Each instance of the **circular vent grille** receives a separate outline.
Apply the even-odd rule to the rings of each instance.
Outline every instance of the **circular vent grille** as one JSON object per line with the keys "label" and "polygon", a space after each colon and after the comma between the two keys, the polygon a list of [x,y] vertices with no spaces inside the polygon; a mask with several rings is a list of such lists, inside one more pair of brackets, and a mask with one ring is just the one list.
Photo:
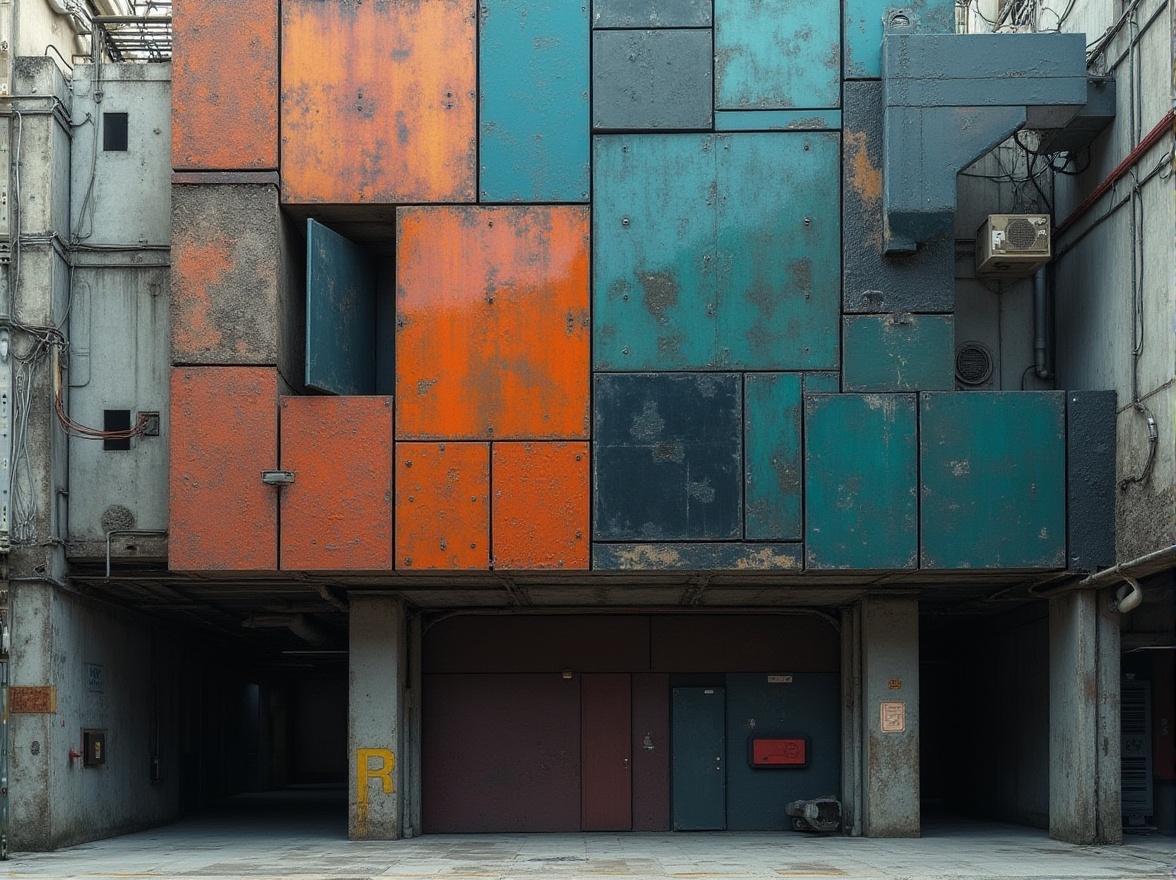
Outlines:
{"label": "circular vent grille", "polygon": [[1036,225],[1030,220],[1023,218],[1016,218],[1007,223],[1006,230],[1006,238],[1009,248],[1016,251],[1023,251],[1033,249],[1037,243],[1038,233]]}
{"label": "circular vent grille", "polygon": [[956,350],[955,369],[956,379],[963,386],[978,386],[987,383],[991,378],[993,371],[993,361],[991,353],[987,347],[978,342],[967,342],[960,345]]}

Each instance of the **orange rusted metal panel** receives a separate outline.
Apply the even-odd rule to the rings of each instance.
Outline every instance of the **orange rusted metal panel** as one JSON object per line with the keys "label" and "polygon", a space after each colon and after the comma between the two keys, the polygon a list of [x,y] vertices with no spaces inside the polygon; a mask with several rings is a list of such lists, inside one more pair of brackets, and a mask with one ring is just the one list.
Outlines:
{"label": "orange rusted metal panel", "polygon": [[396,443],[396,496],[395,527],[396,569],[489,569],[489,443]]}
{"label": "orange rusted metal panel", "polygon": [[171,394],[169,567],[173,570],[243,570],[274,571],[278,566],[277,490],[262,483],[261,472],[278,466],[277,370],[264,367],[182,367],[171,370]]}
{"label": "orange rusted metal panel", "polygon": [[295,472],[295,482],[281,490],[281,522],[280,561],[283,570],[392,570],[392,399],[388,397],[315,397],[283,397],[281,403],[281,469]]}
{"label": "orange rusted metal panel", "polygon": [[172,164],[178,170],[278,169],[278,113],[279,21],[277,0],[237,0],[230,7],[215,0],[176,0],[173,11],[173,89]]}
{"label": "orange rusted metal panel", "polygon": [[494,569],[587,569],[589,565],[589,500],[590,488],[589,444],[585,442],[505,442],[492,444],[492,520]]}
{"label": "orange rusted metal panel", "polygon": [[590,327],[589,318],[589,211],[582,207],[419,207],[399,209],[397,215],[396,420],[397,438],[516,439],[577,439],[589,436]]}
{"label": "orange rusted metal panel", "polygon": [[476,120],[476,6],[473,0],[334,0],[285,0],[282,5],[282,156],[283,200],[292,203],[475,202]]}

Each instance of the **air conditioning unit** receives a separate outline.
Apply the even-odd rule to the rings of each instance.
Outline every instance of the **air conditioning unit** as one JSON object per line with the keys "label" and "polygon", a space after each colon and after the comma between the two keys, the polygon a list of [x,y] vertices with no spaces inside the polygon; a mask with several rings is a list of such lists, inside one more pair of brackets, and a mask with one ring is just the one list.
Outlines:
{"label": "air conditioning unit", "polygon": [[976,273],[1014,277],[1029,275],[1048,262],[1051,256],[1051,220],[1049,215],[1035,214],[992,214],[977,231],[976,242]]}

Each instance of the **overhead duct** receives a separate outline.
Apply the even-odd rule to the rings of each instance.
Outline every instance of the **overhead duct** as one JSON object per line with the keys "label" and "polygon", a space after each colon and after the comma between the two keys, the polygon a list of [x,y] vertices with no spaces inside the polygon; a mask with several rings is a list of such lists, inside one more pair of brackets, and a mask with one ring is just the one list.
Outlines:
{"label": "overhead duct", "polygon": [[247,628],[285,628],[304,641],[311,645],[320,646],[327,644],[330,640],[329,636],[305,614],[295,613],[252,614],[244,620],[242,625]]}

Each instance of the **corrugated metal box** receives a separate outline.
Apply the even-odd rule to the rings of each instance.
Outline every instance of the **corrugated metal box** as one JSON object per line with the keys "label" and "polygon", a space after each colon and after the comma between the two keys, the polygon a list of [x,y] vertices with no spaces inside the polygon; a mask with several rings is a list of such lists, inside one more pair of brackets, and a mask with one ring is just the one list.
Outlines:
{"label": "corrugated metal box", "polygon": [[569,207],[409,208],[398,210],[396,347],[396,430],[398,438],[571,439],[588,437],[589,378],[588,209]]}
{"label": "corrugated metal box", "polygon": [[589,568],[589,543],[590,450],[587,442],[504,442],[492,444],[492,549],[495,569],[531,570],[553,568],[571,570]]}
{"label": "corrugated metal box", "polygon": [[281,468],[295,472],[295,482],[280,489],[280,563],[283,570],[392,570],[392,541],[392,401],[390,397],[313,397],[282,397],[280,422]]}
{"label": "corrugated metal box", "polygon": [[841,72],[841,34],[840,3],[834,0],[799,3],[788,0],[715,0],[715,107],[726,110],[813,108],[839,107]]}
{"label": "corrugated metal box", "polygon": [[806,567],[814,569],[915,569],[918,561],[918,531],[916,401],[914,394],[808,395],[804,402]]}
{"label": "corrugated metal box", "polygon": [[541,0],[483,0],[480,6],[480,154],[479,192],[481,201],[587,201],[589,182],[589,93],[590,47],[587,5],[574,2],[552,3]]}
{"label": "corrugated metal box", "polygon": [[171,370],[171,392],[169,569],[174,570],[276,570],[278,565],[278,502],[275,489],[262,483],[261,472],[278,466],[278,373],[271,367],[184,367]]}
{"label": "corrugated metal box", "polygon": [[278,29],[278,0],[238,0],[229,11],[218,2],[180,2],[173,5],[172,112],[172,165],[177,169],[206,170],[276,170],[278,166]]}
{"label": "corrugated metal box", "polygon": [[744,416],[745,538],[755,541],[799,541],[802,537],[801,504],[801,413],[802,383],[800,374],[748,373],[744,379]]}
{"label": "corrugated metal box", "polygon": [[1066,564],[1066,492],[1065,401],[1064,392],[960,392],[956,393],[923,393],[920,397],[921,567],[940,569],[997,568],[1063,568]]}
{"label": "corrugated metal box", "polygon": [[955,342],[954,319],[951,315],[916,315],[904,314],[848,316],[843,321],[843,378],[845,391],[868,392],[887,392],[925,390],[952,390],[954,386],[954,356]]}
{"label": "corrugated metal box", "polygon": [[396,569],[488,569],[490,560],[489,511],[489,443],[396,443],[395,520]]}
{"label": "corrugated metal box", "polygon": [[594,471],[594,537],[598,540],[728,540],[742,537],[742,383],[739,374],[599,374],[595,376]]}
{"label": "corrugated metal box", "polygon": [[592,34],[592,125],[595,130],[711,129],[713,120],[712,66],[713,56],[711,33],[709,29],[656,29],[652,30],[598,30]]}
{"label": "corrugated metal box", "polygon": [[287,203],[320,203],[471,202],[475,200],[476,107],[476,5],[470,0],[387,0],[323,2],[319,0],[284,0],[282,7],[282,196]]}

